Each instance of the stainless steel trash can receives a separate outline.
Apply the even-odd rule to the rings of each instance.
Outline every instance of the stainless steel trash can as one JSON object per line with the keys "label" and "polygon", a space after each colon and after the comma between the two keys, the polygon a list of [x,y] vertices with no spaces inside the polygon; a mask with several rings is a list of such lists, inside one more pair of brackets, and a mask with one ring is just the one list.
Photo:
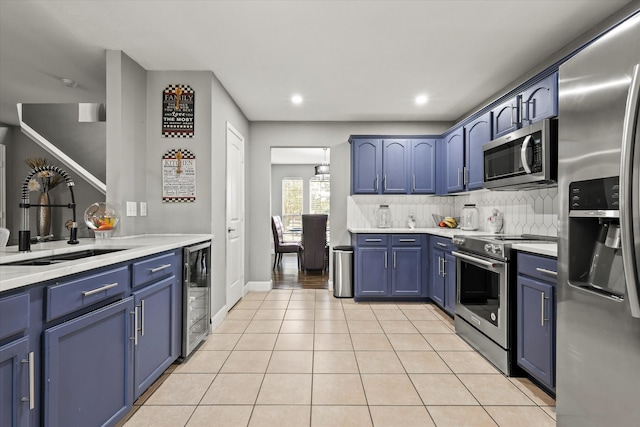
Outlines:
{"label": "stainless steel trash can", "polygon": [[351,246],[337,246],[333,248],[333,296],[339,298],[353,298],[353,260],[354,248]]}

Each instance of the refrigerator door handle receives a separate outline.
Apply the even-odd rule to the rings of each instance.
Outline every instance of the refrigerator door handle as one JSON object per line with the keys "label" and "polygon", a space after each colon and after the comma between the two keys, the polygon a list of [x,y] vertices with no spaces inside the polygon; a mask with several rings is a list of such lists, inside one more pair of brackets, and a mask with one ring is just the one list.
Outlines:
{"label": "refrigerator door handle", "polygon": [[632,193],[638,190],[633,187],[634,139],[635,128],[638,120],[638,105],[640,89],[640,64],[636,64],[633,69],[631,82],[626,103],[621,155],[620,188],[621,199],[620,208],[620,220],[623,266],[627,291],[632,317],[640,319],[640,300],[638,294],[638,273],[635,264],[635,255],[632,226],[633,222]]}

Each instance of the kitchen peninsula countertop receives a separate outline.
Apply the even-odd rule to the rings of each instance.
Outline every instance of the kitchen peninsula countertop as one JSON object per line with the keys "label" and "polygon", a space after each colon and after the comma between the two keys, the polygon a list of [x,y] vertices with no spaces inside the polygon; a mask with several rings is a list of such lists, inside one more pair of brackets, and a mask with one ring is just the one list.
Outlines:
{"label": "kitchen peninsula countertop", "polygon": [[428,228],[417,228],[411,229],[407,227],[403,228],[379,228],[375,227],[367,228],[347,227],[348,231],[354,234],[364,234],[368,233],[375,234],[428,234],[451,238],[455,235],[485,235],[490,233],[483,231],[467,231],[456,228],[455,229],[434,227]]}
{"label": "kitchen peninsula countertop", "polygon": [[512,249],[517,250],[523,252],[527,252],[535,254],[548,256],[557,258],[557,251],[558,251],[556,242],[546,242],[544,243],[520,243],[512,245]]}
{"label": "kitchen peninsula countertop", "polygon": [[[209,234],[168,234],[166,235],[143,235],[114,238],[103,240],[97,240],[90,238],[79,239],[80,243],[76,245],[69,245],[65,240],[39,243],[31,245],[31,252],[19,253],[17,245],[0,248],[0,292],[6,291],[37,283],[134,259],[214,239],[214,236]],[[25,266],[2,265],[7,263],[92,249],[124,249],[115,252],[48,265],[40,266]]]}

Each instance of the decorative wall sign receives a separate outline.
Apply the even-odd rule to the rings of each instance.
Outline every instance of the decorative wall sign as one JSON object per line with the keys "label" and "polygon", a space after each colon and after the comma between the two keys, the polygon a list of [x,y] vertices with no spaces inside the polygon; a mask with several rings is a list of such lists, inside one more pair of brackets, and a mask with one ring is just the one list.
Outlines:
{"label": "decorative wall sign", "polygon": [[196,160],[195,155],[188,150],[184,149],[171,149],[164,154],[162,158],[162,201],[168,203],[182,203],[195,202],[196,196]]}
{"label": "decorative wall sign", "polygon": [[166,86],[162,94],[162,136],[176,138],[189,138],[193,137],[194,131],[194,126],[195,92],[189,85],[178,84]]}

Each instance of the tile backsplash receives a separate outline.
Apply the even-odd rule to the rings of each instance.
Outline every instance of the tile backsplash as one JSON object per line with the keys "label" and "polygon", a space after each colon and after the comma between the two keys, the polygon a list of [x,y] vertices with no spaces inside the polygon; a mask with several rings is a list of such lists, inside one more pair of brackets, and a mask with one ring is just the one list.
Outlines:
{"label": "tile backsplash", "polygon": [[352,228],[367,228],[376,227],[375,214],[380,204],[389,205],[392,215],[393,227],[404,228],[409,215],[414,215],[417,228],[427,228],[436,226],[432,218],[432,214],[459,217],[464,204],[474,203],[480,212],[479,230],[490,232],[487,220],[493,209],[497,209],[502,213],[504,222],[502,233],[513,234],[533,234],[557,237],[558,215],[557,187],[536,190],[516,191],[496,191],[482,190],[448,196],[408,195],[353,195],[348,198],[347,215],[347,225]]}

